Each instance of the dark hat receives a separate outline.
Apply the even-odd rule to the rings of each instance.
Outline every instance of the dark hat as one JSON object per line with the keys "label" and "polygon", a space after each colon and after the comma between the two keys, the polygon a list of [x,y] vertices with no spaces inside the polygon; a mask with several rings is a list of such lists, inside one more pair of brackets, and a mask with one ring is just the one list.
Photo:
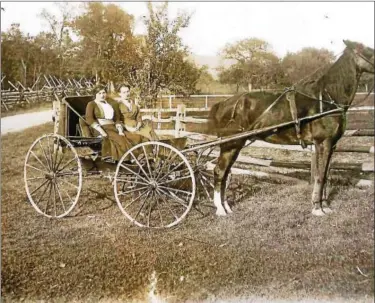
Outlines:
{"label": "dark hat", "polygon": [[99,92],[99,91],[104,90],[107,92],[107,87],[105,85],[101,84],[98,84],[94,86],[92,90],[94,96],[95,95]]}
{"label": "dark hat", "polygon": [[126,83],[121,83],[117,85],[117,91],[120,91],[121,87],[128,87],[130,91],[131,89],[131,88],[130,84]]}

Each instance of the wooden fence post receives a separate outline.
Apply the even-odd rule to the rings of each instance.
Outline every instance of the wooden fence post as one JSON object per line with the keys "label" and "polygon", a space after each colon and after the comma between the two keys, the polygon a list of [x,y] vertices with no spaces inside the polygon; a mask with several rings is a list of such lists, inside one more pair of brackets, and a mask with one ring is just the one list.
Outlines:
{"label": "wooden fence post", "polygon": [[178,104],[177,107],[177,109],[175,123],[175,136],[176,138],[180,136],[180,131],[185,131],[185,126],[186,110],[186,106],[183,104]]}
{"label": "wooden fence post", "polygon": [[208,95],[206,95],[205,98],[205,109],[208,109]]}
{"label": "wooden fence post", "polygon": [[161,128],[161,121],[160,123],[161,117],[161,109],[158,109],[157,116],[158,120],[157,129],[160,130]]}
{"label": "wooden fence post", "polygon": [[169,99],[169,109],[172,109],[172,97],[170,94]]}

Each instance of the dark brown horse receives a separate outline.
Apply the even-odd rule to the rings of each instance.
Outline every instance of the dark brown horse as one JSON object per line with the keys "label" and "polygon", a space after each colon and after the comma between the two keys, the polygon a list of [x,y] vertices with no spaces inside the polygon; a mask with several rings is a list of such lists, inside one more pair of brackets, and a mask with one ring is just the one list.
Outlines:
{"label": "dark brown horse", "polygon": [[[344,133],[346,125],[346,112],[354,98],[356,93],[360,76],[364,72],[374,73],[374,50],[359,43],[344,40],[346,47],[342,55],[330,66],[316,73],[294,87],[282,93],[256,92],[237,95],[230,98],[213,106],[210,112],[210,128],[219,136],[229,135],[251,130],[264,128],[290,121],[296,121],[294,126],[279,129],[276,133],[270,132],[259,135],[256,139],[278,144],[314,144],[316,161],[314,186],[312,194],[313,215],[321,216],[332,211],[328,202],[325,187],[331,156],[338,141]],[[220,155],[214,171],[214,203],[217,209],[216,214],[222,216],[232,212],[225,199],[226,181],[232,165],[236,160],[247,139],[233,140],[220,146]],[[326,116],[313,121],[298,123],[298,118],[310,116],[318,113],[337,108],[342,108],[342,113]]]}

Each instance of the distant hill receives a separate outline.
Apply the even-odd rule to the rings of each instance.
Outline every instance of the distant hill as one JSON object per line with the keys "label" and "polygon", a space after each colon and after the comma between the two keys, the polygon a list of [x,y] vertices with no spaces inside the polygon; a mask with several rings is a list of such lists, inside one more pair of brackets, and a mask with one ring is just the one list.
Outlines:
{"label": "distant hill", "polygon": [[200,66],[206,65],[209,67],[209,71],[215,79],[216,78],[218,73],[216,70],[219,66],[224,65],[225,67],[229,67],[231,65],[236,61],[232,60],[225,60],[219,56],[206,56],[202,55],[190,54],[190,59]]}

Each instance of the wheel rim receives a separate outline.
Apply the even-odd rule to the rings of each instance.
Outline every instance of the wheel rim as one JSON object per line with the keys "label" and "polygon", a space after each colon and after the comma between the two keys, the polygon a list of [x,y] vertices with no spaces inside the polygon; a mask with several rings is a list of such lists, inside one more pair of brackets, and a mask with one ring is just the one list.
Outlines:
{"label": "wheel rim", "polygon": [[194,173],[189,163],[184,155],[177,149],[163,142],[146,142],[135,146],[126,153],[124,155],[119,162],[116,170],[114,186],[114,191],[116,200],[121,211],[127,218],[135,224],[141,227],[156,228],[166,228],[171,227],[179,223],[187,214],[191,208],[195,194],[195,180]]}
{"label": "wheel rim", "polygon": [[66,138],[59,135],[51,134],[47,134],[37,139],[31,146],[26,156],[24,170],[24,177],[26,193],[30,202],[37,212],[47,217],[61,218],[69,214],[77,203],[82,187],[82,169],[80,160],[75,149]]}

